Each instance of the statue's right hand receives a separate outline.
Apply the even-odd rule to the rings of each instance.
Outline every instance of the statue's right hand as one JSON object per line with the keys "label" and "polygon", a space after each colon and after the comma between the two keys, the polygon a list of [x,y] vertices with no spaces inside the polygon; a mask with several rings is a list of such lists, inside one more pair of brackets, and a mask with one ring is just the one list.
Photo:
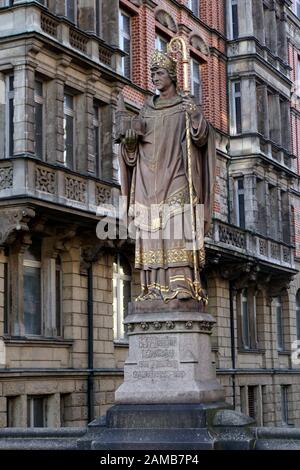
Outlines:
{"label": "statue's right hand", "polygon": [[123,140],[123,144],[126,146],[129,151],[134,151],[136,148],[138,140],[138,136],[136,132],[132,129],[128,129]]}

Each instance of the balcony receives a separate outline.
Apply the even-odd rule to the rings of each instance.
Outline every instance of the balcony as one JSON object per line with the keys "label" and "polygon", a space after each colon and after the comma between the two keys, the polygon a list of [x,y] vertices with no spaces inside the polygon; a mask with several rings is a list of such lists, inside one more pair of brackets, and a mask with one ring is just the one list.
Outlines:
{"label": "balcony", "polygon": [[14,36],[26,33],[36,33],[43,36],[49,40],[56,42],[57,44],[68,48],[88,59],[93,61],[100,65],[115,69],[117,62],[117,56],[120,51],[107,45],[102,39],[98,38],[93,34],[85,33],[71,24],[64,18],[60,18],[44,10],[33,4],[21,4],[9,9],[0,9],[0,39],[9,36]]}
{"label": "balcony", "polygon": [[9,198],[23,198],[25,197],[58,205],[91,213],[95,216],[96,214],[101,215],[103,206],[103,214],[109,214],[104,205],[110,204],[114,205],[118,203],[119,189],[88,176],[79,176],[66,168],[60,166],[48,165],[40,161],[33,159],[20,157],[9,160],[4,160],[0,161],[0,201]]}
{"label": "balcony", "polygon": [[209,236],[206,240],[208,248],[211,245],[218,248],[222,251],[231,252],[235,257],[239,253],[243,256],[250,258],[254,258],[266,263],[288,269],[295,269],[294,256],[292,246],[286,244],[254,233],[223,222],[218,220],[214,220],[213,228]]}
{"label": "balcony", "polygon": [[279,57],[273,54],[267,46],[261,46],[256,39],[252,37],[243,38],[232,41],[229,42],[228,49],[228,57],[232,59],[238,58],[238,56],[252,55],[256,55],[258,56],[284,76],[289,79],[291,67]]}

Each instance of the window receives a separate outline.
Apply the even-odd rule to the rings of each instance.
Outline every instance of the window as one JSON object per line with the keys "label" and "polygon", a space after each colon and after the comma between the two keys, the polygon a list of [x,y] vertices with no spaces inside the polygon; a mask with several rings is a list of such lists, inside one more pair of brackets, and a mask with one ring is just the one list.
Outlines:
{"label": "window", "polygon": [[100,107],[98,104],[94,104],[93,112],[93,136],[94,148],[95,164],[96,162],[95,169],[96,175],[100,178],[102,173],[101,162],[101,156],[100,151],[101,147],[100,136]]}
{"label": "window", "polygon": [[241,294],[241,315],[242,337],[242,342],[243,346],[246,350],[250,348],[250,328],[249,324],[248,303],[248,293],[247,289],[243,289],[242,293]]}
{"label": "window", "polygon": [[99,37],[101,37],[101,11],[100,0],[95,0],[95,13],[96,19],[95,17],[96,29],[96,35]]}
{"label": "window", "polygon": [[23,270],[23,290],[24,312],[24,322],[25,334],[32,335],[41,335],[42,331],[42,315],[41,311],[42,307],[41,302],[41,259],[40,244],[36,243],[27,249],[24,255]]}
{"label": "window", "polygon": [[269,203],[270,231],[270,235],[273,239],[278,240],[279,238],[279,203],[278,190],[277,186],[269,185],[268,190],[269,188]]}
{"label": "window", "polygon": [[128,262],[122,255],[118,254],[115,258],[113,265],[113,302],[114,324],[114,340],[123,340],[127,338],[124,328],[123,321],[127,315],[128,311],[128,304],[131,300],[131,268]]}
{"label": "window", "polygon": [[194,15],[198,17],[199,15],[199,0],[188,0],[187,4],[188,8],[192,11]]}
{"label": "window", "polygon": [[284,337],[283,320],[282,305],[280,296],[279,298],[278,296],[275,300],[276,317],[277,329],[277,349],[281,352],[284,348]]}
{"label": "window", "polygon": [[257,386],[248,386],[248,415],[252,418],[256,420],[257,416]]}
{"label": "window", "polygon": [[6,148],[6,152],[7,156],[12,156],[14,152],[14,76],[10,74],[7,78],[6,83],[7,96],[6,101],[7,105],[6,116],[7,127],[6,125],[6,141],[7,143]]}
{"label": "window", "polygon": [[0,0],[0,8],[3,7],[13,6],[14,0],[2,0],[2,3]]}
{"label": "window", "polygon": [[289,419],[289,392],[290,386],[284,385],[282,385],[281,388],[281,412],[282,424],[287,425],[289,425],[290,424]]}
{"label": "window", "polygon": [[65,15],[68,19],[74,23],[76,23],[77,19],[77,4],[76,0],[65,0]]}
{"label": "window", "polygon": [[233,82],[233,117],[234,133],[239,134],[242,132],[242,128],[241,109],[241,82],[239,81],[235,81],[237,82]]}
{"label": "window", "polygon": [[168,41],[159,35],[156,35],[155,42],[155,48],[163,52],[167,52],[167,49]]}
{"label": "window", "polygon": [[230,18],[231,24],[230,23],[231,32],[230,30],[231,35],[231,39],[235,39],[239,37],[239,32],[238,13],[238,0],[231,0]]}
{"label": "window", "polygon": [[252,287],[248,287],[250,288],[245,288],[240,291],[237,297],[237,306],[239,337],[239,347],[244,350],[250,350],[257,349],[258,345],[257,334],[257,315],[256,308],[257,298],[255,289]]}
{"label": "window", "polygon": [[62,336],[62,317],[61,319],[62,313],[62,270],[61,261],[60,257],[57,257],[55,264],[55,291],[56,299],[55,306],[55,326],[56,332],[54,332],[56,336]]}
{"label": "window", "polygon": [[300,288],[297,292],[296,297],[296,326],[297,336],[297,340],[300,341]]}
{"label": "window", "polygon": [[9,304],[9,287],[8,274],[9,276],[8,269],[8,264],[6,261],[4,264],[4,334],[7,334],[9,330],[8,320]]}
{"label": "window", "polygon": [[68,167],[73,169],[74,163],[74,97],[69,94],[65,94],[64,99],[64,164]]}
{"label": "window", "polygon": [[235,187],[236,199],[236,222],[239,227],[244,228],[245,228],[245,199],[244,182],[244,178],[242,177],[236,179],[235,183],[236,189]]}
{"label": "window", "polygon": [[37,157],[42,158],[44,154],[43,147],[43,130],[44,120],[43,109],[44,105],[43,90],[43,83],[36,79],[35,84],[34,100],[35,102],[35,153]]}
{"label": "window", "polygon": [[47,397],[43,396],[28,396],[27,401],[27,427],[47,427],[47,418],[46,420],[47,412]]}
{"label": "window", "polygon": [[295,0],[295,11],[296,15],[300,18],[300,0]]}
{"label": "window", "polygon": [[6,398],[6,402],[7,420],[7,427],[16,427],[17,423],[17,415],[16,417],[17,411],[17,407],[18,397],[14,396],[10,396]]}
{"label": "window", "polygon": [[121,10],[119,13],[119,28],[120,34],[119,39],[120,43],[120,47],[127,55],[122,58],[122,63],[121,65],[122,69],[122,73],[125,77],[130,78],[131,76],[131,56],[130,58],[131,50],[131,33],[130,16]]}
{"label": "window", "polygon": [[193,95],[195,99],[197,104],[201,104],[202,102],[201,78],[200,73],[200,66],[199,62],[193,59],[191,61],[191,91],[192,97]]}

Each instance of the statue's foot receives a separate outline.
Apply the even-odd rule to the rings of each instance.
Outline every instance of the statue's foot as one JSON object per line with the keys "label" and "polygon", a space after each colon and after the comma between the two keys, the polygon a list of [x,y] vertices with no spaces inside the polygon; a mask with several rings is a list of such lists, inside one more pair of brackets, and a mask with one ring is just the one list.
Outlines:
{"label": "statue's foot", "polygon": [[159,291],[155,290],[151,289],[153,290],[150,290],[146,293],[142,293],[137,297],[136,301],[156,300],[161,300],[162,298],[162,297]]}

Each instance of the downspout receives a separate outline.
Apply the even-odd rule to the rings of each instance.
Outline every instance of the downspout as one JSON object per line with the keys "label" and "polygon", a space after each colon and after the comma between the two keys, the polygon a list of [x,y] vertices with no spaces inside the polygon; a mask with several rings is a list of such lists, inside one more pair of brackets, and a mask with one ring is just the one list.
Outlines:
{"label": "downspout", "polygon": [[88,325],[88,377],[87,390],[88,412],[88,424],[94,419],[94,373],[93,350],[93,344],[94,340],[93,333],[93,274],[93,265],[94,264],[90,263],[88,269],[88,299],[87,303]]}
{"label": "downspout", "polygon": [[236,402],[236,397],[235,376],[235,370],[236,366],[235,355],[235,337],[234,332],[235,334],[234,327],[234,315],[233,294],[233,282],[229,280],[229,290],[230,312],[230,327],[231,349],[231,359],[233,372],[231,378],[232,380],[233,406],[235,410]]}

